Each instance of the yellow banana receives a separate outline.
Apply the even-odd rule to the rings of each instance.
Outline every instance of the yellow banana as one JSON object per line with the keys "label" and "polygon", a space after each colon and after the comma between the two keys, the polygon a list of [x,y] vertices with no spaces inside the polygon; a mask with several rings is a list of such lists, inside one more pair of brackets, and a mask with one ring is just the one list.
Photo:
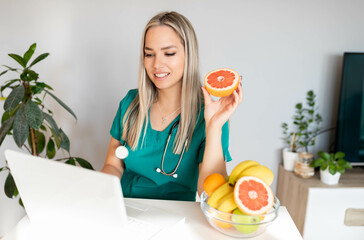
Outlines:
{"label": "yellow banana", "polygon": [[219,204],[217,208],[219,211],[231,213],[235,208],[236,210],[237,206],[234,199],[234,192],[230,192],[232,193],[229,193],[219,201]]}
{"label": "yellow banana", "polygon": [[273,173],[272,172],[268,167],[261,165],[256,165],[258,166],[253,166],[245,170],[239,175],[238,180],[240,177],[247,176],[253,176],[258,178],[264,181],[267,185],[271,185],[273,181],[274,177]]}
{"label": "yellow banana", "polygon": [[214,191],[208,199],[207,204],[212,207],[216,209],[220,200],[229,193],[233,192],[234,188],[231,186],[230,186],[228,182],[226,182]]}
{"label": "yellow banana", "polygon": [[250,167],[254,166],[259,165],[259,163],[255,161],[251,160],[247,160],[238,164],[232,171],[229,178],[229,184],[234,185],[239,178],[239,175],[245,170]]}

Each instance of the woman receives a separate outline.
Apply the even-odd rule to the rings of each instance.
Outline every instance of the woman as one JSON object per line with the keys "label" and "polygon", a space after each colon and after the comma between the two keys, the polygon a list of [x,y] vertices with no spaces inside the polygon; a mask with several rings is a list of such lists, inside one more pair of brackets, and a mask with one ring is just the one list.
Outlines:
{"label": "woman", "polygon": [[[145,28],[143,34],[139,73],[138,90],[131,90],[121,101],[110,132],[112,135],[105,163],[102,172],[112,174],[120,178],[124,196],[129,197],[167,199],[195,201],[196,190],[200,196],[203,190],[203,181],[210,174],[219,173],[227,177],[226,162],[231,160],[228,148],[228,120],[242,100],[243,96],[241,86],[232,95],[222,98],[215,102],[211,98],[200,82],[198,62],[198,48],[196,36],[192,26],[185,17],[175,12],[165,12],[157,15],[151,19]],[[129,152],[128,157],[122,160],[118,159],[115,155],[116,148],[125,144]],[[169,131],[172,136],[168,142]]]}

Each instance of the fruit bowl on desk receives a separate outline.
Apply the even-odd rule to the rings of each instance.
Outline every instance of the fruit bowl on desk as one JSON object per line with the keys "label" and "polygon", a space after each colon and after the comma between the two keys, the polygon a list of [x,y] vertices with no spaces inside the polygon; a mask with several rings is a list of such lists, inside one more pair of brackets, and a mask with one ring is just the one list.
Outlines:
{"label": "fruit bowl on desk", "polygon": [[211,207],[207,204],[208,196],[205,191],[201,195],[201,200],[200,204],[202,211],[210,225],[222,233],[229,236],[239,238],[249,238],[257,236],[265,232],[272,222],[277,218],[280,205],[280,203],[277,197],[274,197],[274,201],[273,206],[266,214],[255,216],[243,215],[239,209],[234,210],[233,213],[229,213],[223,212]]}

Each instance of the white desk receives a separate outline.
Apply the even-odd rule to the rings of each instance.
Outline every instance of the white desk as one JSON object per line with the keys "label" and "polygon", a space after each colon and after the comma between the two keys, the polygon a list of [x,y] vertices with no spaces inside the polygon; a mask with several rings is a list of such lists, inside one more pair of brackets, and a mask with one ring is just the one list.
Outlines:
{"label": "white desk", "polygon": [[[185,225],[179,231],[175,233],[175,237],[170,235],[168,239],[193,239],[200,240],[204,239],[208,240],[235,239],[222,234],[210,226],[200,208],[199,202],[172,201],[143,199],[126,199],[126,202],[135,202],[139,204],[143,204],[160,208],[182,215],[186,217]],[[267,230],[266,232],[259,236],[251,239],[258,240],[303,240],[299,232],[285,207],[280,207],[279,213],[278,217]],[[7,234],[6,234],[2,240],[34,240],[30,238],[31,228],[28,217],[26,216]]]}

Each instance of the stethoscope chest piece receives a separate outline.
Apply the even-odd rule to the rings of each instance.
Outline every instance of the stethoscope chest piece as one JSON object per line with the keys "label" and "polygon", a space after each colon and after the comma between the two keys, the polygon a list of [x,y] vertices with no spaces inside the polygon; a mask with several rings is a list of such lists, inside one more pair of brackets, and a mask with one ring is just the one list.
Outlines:
{"label": "stethoscope chest piece", "polygon": [[120,159],[124,159],[127,158],[129,152],[127,148],[124,146],[120,146],[116,148],[115,152],[115,156]]}

